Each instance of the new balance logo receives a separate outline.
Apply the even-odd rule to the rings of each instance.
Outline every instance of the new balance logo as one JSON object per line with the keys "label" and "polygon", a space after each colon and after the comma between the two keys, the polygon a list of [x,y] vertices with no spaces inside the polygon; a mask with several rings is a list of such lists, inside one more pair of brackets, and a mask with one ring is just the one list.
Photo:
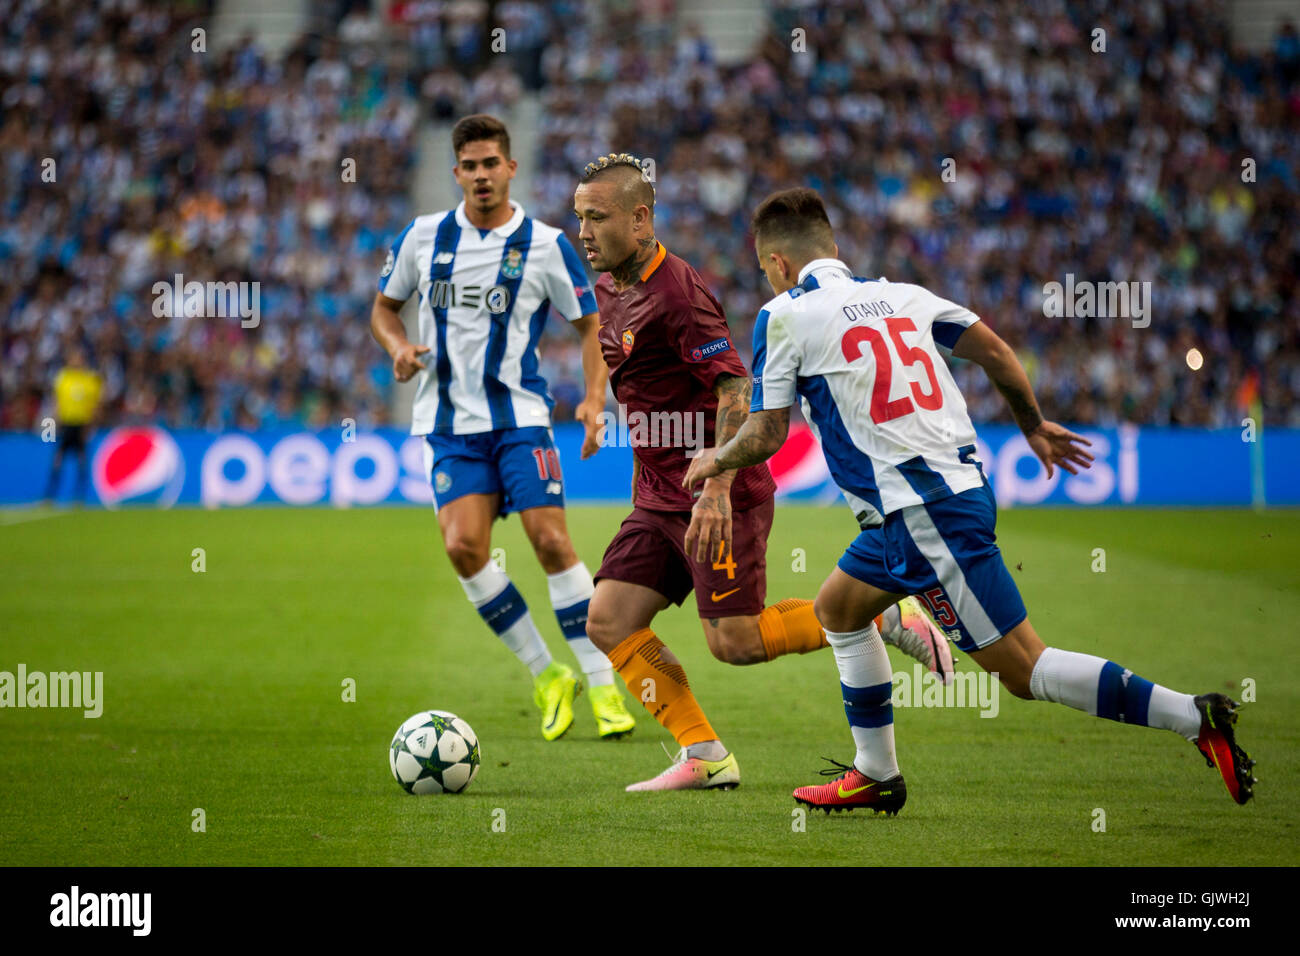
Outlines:
{"label": "new balance logo", "polygon": [[454,253],[447,251],[445,251],[438,254],[433,260],[433,265],[443,265],[452,263],[454,259]]}

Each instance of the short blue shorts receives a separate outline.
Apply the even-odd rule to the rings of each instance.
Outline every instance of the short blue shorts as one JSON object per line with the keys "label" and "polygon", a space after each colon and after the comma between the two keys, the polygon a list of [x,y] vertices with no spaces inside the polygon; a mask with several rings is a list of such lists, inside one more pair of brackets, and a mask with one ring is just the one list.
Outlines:
{"label": "short blue shorts", "polygon": [[915,595],[927,605],[937,623],[955,639],[958,647],[968,653],[989,645],[1023,621],[1027,615],[1023,600],[1003,560],[995,538],[996,504],[987,482],[980,487],[925,504],[903,508],[887,515],[883,526],[862,531],[837,563],[840,569],[856,579],[889,592]]}
{"label": "short blue shorts", "polygon": [[436,508],[465,495],[498,493],[502,496],[499,513],[503,515],[539,507],[564,505],[563,484],[558,451],[555,447],[550,429],[543,427],[526,427],[463,435],[428,434],[425,438],[425,466],[434,494]]}

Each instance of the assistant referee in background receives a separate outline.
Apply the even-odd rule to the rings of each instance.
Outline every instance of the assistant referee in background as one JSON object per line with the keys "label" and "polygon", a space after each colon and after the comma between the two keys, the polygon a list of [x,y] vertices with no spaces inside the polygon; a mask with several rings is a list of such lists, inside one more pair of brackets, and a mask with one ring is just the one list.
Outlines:
{"label": "assistant referee in background", "polygon": [[87,451],[90,430],[94,424],[103,388],[103,378],[87,366],[86,352],[78,346],[70,351],[67,364],[55,375],[56,428],[57,444],[44,498],[47,504],[52,503],[57,492],[66,452],[76,453],[78,460],[76,502],[85,502],[89,475]]}

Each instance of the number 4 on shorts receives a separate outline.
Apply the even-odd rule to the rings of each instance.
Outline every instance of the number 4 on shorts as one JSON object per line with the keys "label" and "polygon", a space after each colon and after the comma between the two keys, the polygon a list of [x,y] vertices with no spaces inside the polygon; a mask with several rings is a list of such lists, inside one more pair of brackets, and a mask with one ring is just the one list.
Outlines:
{"label": "number 4 on shorts", "polygon": [[735,571],[737,566],[730,551],[727,550],[725,562],[723,559],[723,554],[725,546],[724,542],[719,543],[718,559],[712,565],[713,570],[725,570],[727,574],[728,579],[734,580],[735,576]]}

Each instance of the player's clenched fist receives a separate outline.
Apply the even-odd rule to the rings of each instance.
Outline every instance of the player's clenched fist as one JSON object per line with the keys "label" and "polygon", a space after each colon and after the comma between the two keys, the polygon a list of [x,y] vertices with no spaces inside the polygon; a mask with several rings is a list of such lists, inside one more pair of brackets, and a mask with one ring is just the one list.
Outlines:
{"label": "player's clenched fist", "polygon": [[430,347],[407,342],[397,348],[393,356],[393,369],[395,378],[400,382],[406,382],[418,372],[426,369],[426,365],[419,360],[419,356],[430,351]]}

